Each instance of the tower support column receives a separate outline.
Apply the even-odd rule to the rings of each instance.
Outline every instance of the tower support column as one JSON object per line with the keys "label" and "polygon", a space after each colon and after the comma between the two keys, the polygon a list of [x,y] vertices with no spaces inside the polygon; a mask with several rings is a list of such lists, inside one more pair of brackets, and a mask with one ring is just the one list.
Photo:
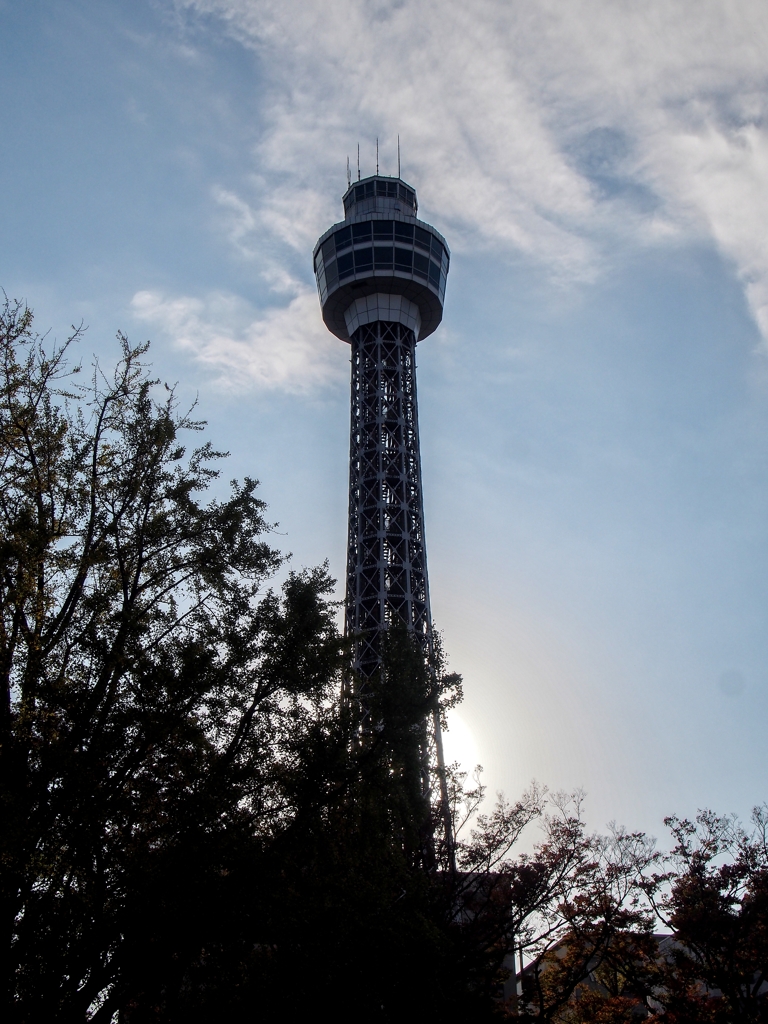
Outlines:
{"label": "tower support column", "polygon": [[430,652],[431,624],[427,576],[416,391],[415,358],[416,337],[414,331],[401,323],[380,320],[358,327],[352,336],[350,479],[346,609],[346,632],[357,637],[354,668],[362,678],[369,677],[379,668],[382,632],[398,621],[415,634],[426,655]]}

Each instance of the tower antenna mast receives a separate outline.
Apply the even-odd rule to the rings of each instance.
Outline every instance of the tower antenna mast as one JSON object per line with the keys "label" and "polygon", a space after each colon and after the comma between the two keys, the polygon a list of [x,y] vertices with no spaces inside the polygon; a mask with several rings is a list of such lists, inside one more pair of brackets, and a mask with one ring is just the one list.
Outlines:
{"label": "tower antenna mast", "polygon": [[401,176],[401,169],[400,146],[400,138],[398,133],[397,140],[397,175],[399,179]]}
{"label": "tower antenna mast", "polygon": [[358,182],[361,178],[360,169],[360,146],[358,142],[357,149],[357,162],[358,178]]}
{"label": "tower antenna mast", "polygon": [[379,141],[377,136],[376,141],[376,174],[379,175]]}

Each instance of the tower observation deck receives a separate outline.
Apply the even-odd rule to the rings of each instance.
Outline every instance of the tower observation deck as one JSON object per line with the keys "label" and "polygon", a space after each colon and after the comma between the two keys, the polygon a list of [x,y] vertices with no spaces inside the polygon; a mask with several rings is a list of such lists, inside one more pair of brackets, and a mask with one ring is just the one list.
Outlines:
{"label": "tower observation deck", "polygon": [[325,231],[314,248],[314,266],[324,322],[332,334],[351,345],[351,423],[348,543],[345,618],[346,634],[355,637],[354,669],[364,683],[380,666],[382,635],[397,620],[414,633],[427,656],[433,643],[425,544],[417,404],[415,351],[417,342],[434,332],[442,318],[449,254],[445,239],[431,226],[418,219],[416,192],[401,179],[377,175],[353,183],[343,197],[345,219]]}

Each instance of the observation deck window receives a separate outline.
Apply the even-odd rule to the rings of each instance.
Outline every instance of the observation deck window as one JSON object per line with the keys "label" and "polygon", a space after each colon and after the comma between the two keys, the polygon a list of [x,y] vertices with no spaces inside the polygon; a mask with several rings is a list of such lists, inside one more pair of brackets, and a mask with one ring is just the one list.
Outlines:
{"label": "observation deck window", "polygon": [[336,252],[341,251],[348,247],[352,244],[351,229],[348,227],[335,232],[333,239],[335,243]]}
{"label": "observation deck window", "polygon": [[344,200],[345,212],[349,212],[350,208],[359,202],[377,197],[395,199],[407,204],[412,208],[416,210],[416,200],[415,193],[397,180],[376,180],[355,185],[350,191]]}
{"label": "observation deck window", "polygon": [[386,220],[373,220],[347,226],[337,231],[323,243],[314,260],[318,286],[325,302],[325,295],[354,274],[368,275],[375,271],[413,275],[427,280],[443,299],[449,262],[447,251],[442,243],[428,230],[398,221]]}
{"label": "observation deck window", "polygon": [[362,222],[364,223],[353,224],[352,229],[353,240],[355,243],[371,240],[371,222]]}
{"label": "observation deck window", "polygon": [[420,228],[416,227],[415,230],[415,245],[429,252],[431,247],[432,236],[431,233]]}
{"label": "observation deck window", "polygon": [[373,198],[375,194],[375,182],[369,182],[355,187],[355,201],[361,201],[367,198]]}
{"label": "observation deck window", "polygon": [[353,259],[353,255],[351,252],[338,257],[337,261],[339,278],[340,279],[344,278],[353,274],[354,270]]}
{"label": "observation deck window", "polygon": [[[443,269],[447,271],[448,261],[447,254],[442,243],[429,232],[413,225],[391,220],[374,220],[352,225],[336,231],[333,236],[325,241],[322,246],[322,257],[325,264],[332,260],[335,254],[342,252],[353,245],[371,241],[391,241],[394,235],[395,242],[413,245],[430,253],[436,262],[443,264]],[[319,254],[314,258],[316,271]]]}
{"label": "observation deck window", "polygon": [[373,248],[358,249],[354,253],[355,259],[355,273],[370,271],[373,265]]}
{"label": "observation deck window", "polygon": [[399,248],[395,247],[394,254],[395,269],[408,272],[410,273],[412,269],[412,250]]}
{"label": "observation deck window", "polygon": [[413,258],[413,274],[426,278],[428,275],[429,266],[430,262],[428,257],[414,251]]}

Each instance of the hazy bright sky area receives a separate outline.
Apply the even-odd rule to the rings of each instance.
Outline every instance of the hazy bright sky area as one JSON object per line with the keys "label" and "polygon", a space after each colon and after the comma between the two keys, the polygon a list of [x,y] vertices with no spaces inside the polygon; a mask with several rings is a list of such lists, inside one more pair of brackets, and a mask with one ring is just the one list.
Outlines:
{"label": "hazy bright sky area", "polygon": [[403,178],[417,189],[421,216],[445,235],[453,251],[443,326],[418,348],[421,437],[433,614],[454,669],[464,674],[466,698],[449,738],[451,751],[485,766],[488,785],[514,796],[534,777],[553,788],[585,787],[590,824],[617,821],[663,835],[662,817],[707,807],[744,814],[768,795],[768,8],[761,0],[217,0],[0,0],[0,287],[34,307],[38,326],[61,340],[72,322],[90,325],[81,354],[113,360],[118,327],[136,342],[150,337],[156,373],[198,404],[213,443],[232,452],[224,477],[257,476],[295,568],[329,559],[333,575],[343,579],[346,536],[349,349],[324,331],[312,274],[311,247],[324,229],[341,218],[347,155],[373,174],[378,135],[382,173],[396,173],[396,137],[401,136]]}

